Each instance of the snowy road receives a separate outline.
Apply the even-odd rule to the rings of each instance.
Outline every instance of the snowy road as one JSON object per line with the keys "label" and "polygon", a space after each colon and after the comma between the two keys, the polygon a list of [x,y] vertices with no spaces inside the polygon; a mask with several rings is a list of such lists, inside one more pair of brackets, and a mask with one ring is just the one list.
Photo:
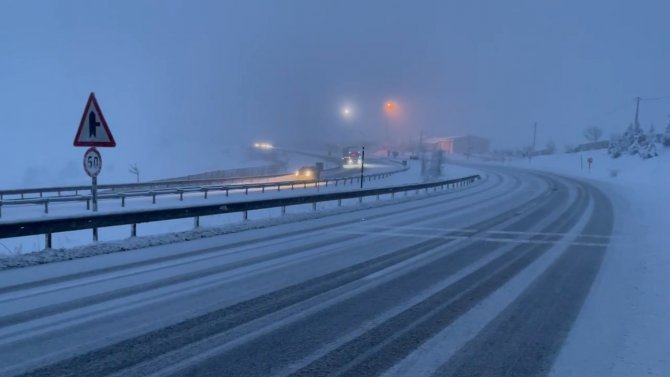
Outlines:
{"label": "snowy road", "polygon": [[386,206],[185,243],[0,272],[0,375],[53,376],[192,376],[343,375],[532,376],[548,374],[582,306],[605,255],[613,226],[613,206],[600,190],[582,181],[504,168],[487,168],[482,183],[463,190],[439,193]]}

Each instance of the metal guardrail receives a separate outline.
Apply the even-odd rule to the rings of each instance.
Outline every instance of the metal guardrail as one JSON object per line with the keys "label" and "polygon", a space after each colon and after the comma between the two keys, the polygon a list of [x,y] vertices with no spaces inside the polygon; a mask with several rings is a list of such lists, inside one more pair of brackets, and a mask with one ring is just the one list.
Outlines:
{"label": "metal guardrail", "polygon": [[[121,207],[125,207],[126,197],[152,197],[152,203],[156,204],[157,197],[164,195],[179,195],[179,200],[183,202],[183,194],[190,192],[202,192],[206,200],[210,192],[224,192],[227,197],[231,192],[242,191],[248,194],[249,190],[260,189],[262,193],[269,189],[276,188],[276,191],[281,191],[282,187],[293,189],[298,186],[306,187],[327,187],[332,183],[336,186],[341,183],[348,183],[360,182],[360,176],[345,177],[316,180],[303,180],[272,182],[268,183],[212,186],[196,186],[173,188],[160,188],[153,190],[130,191],[106,193],[102,192],[98,194],[97,200],[120,199]],[[91,206],[92,195],[70,195],[66,196],[49,196],[37,198],[20,199],[0,200],[0,219],[2,215],[2,206],[30,205],[28,204],[43,205],[45,214],[49,214],[49,207],[51,203],[74,202],[85,202],[87,211]],[[408,170],[406,168],[397,171],[365,175],[368,181],[387,177],[393,174]]]}
{"label": "metal guardrail", "polygon": [[[99,190],[122,190],[143,189],[148,190],[153,189],[175,187],[186,186],[203,185],[220,184],[228,182],[236,182],[248,180],[267,178],[273,178],[290,175],[289,173],[275,175],[263,176],[228,178],[218,178],[194,180],[170,180],[136,183],[112,184],[101,184],[97,186]],[[78,196],[80,191],[90,192],[92,186],[88,185],[78,185],[76,186],[61,186],[33,188],[13,189],[0,190],[0,202],[7,196],[19,196],[24,200],[26,195],[33,194],[39,194],[38,198],[43,198],[49,193],[54,194],[59,197],[64,193],[73,193]]]}
{"label": "metal guardrail", "polygon": [[312,204],[314,211],[318,202],[337,201],[339,207],[342,200],[356,198],[360,201],[365,197],[391,194],[393,198],[396,193],[414,191],[433,189],[465,186],[479,179],[480,175],[474,175],[457,179],[427,183],[362,190],[307,195],[284,198],[266,199],[249,201],[201,205],[185,207],[137,210],[118,213],[106,213],[79,215],[75,216],[0,223],[0,239],[5,238],[45,234],[45,245],[47,249],[52,248],[52,233],[89,229],[93,229],[93,242],[97,241],[98,235],[98,228],[123,225],[131,225],[131,237],[136,236],[136,224],[143,223],[188,218],[194,218],[195,227],[199,227],[200,217],[205,216],[242,212],[244,221],[248,219],[248,211],[255,210],[281,207],[284,215],[287,206],[306,204]]}

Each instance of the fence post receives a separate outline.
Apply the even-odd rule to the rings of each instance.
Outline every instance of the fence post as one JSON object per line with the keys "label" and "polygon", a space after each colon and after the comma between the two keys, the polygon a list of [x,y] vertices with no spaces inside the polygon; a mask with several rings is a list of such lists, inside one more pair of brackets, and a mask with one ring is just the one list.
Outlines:
{"label": "fence post", "polygon": [[262,189],[262,193],[266,192],[265,191],[265,186],[262,186],[261,189]]}
{"label": "fence post", "polygon": [[208,189],[204,189],[204,199],[207,199],[208,197]]}
{"label": "fence post", "polygon": [[152,192],[152,204],[155,204],[156,202],[156,194]]}
{"label": "fence post", "polygon": [[248,193],[248,187],[245,187],[245,195],[249,194]]}
{"label": "fence post", "polygon": [[179,190],[180,200],[181,201],[183,201],[183,190]]}
{"label": "fence post", "polygon": [[279,193],[281,185],[282,184],[278,184],[277,186],[277,190]]}
{"label": "fence post", "polygon": [[86,209],[89,210],[90,210],[90,198],[87,198],[86,201]]}
{"label": "fence post", "polygon": [[281,214],[283,217],[286,213],[286,206],[282,206],[281,209]]}
{"label": "fence post", "polygon": [[131,224],[131,237],[136,237],[137,235],[137,224]]}
{"label": "fence post", "polygon": [[48,200],[45,200],[44,203],[44,213],[47,214],[48,214],[48,202],[49,204]]}
{"label": "fence post", "polygon": [[227,187],[225,190],[225,196],[228,197],[229,195],[229,190]]}
{"label": "fence post", "polygon": [[248,211],[246,210],[244,211],[243,212],[243,221],[247,221],[248,219]]}
{"label": "fence post", "polygon": [[200,226],[200,216],[195,216],[194,219],[194,228],[199,228]]}
{"label": "fence post", "polygon": [[93,242],[97,242],[98,240],[98,229],[99,228],[96,227],[92,228],[93,236]]}
{"label": "fence post", "polygon": [[52,234],[50,233],[46,233],[45,236],[45,249],[52,249]]}
{"label": "fence post", "polygon": [[125,207],[125,195],[121,194],[121,206],[124,207]]}
{"label": "fence post", "polygon": [[317,202],[313,202],[312,205],[312,210],[315,211],[316,211],[317,208],[316,203]]}

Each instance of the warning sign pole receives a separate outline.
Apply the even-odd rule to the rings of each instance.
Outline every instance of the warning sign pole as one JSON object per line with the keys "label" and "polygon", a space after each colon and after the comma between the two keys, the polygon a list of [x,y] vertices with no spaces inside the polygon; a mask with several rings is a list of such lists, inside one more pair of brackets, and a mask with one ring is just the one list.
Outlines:
{"label": "warning sign pole", "polygon": [[[85,152],[83,163],[85,172],[92,178],[91,193],[92,211],[96,213],[98,209],[97,196],[97,179],[102,167],[102,159],[100,154],[95,147],[115,147],[116,143],[98,103],[94,93],[90,93],[73,143],[74,146],[86,146],[91,147]],[[97,241],[97,228],[93,228],[93,235],[94,241]]]}
{"label": "warning sign pole", "polygon": [[93,212],[97,212],[98,208],[97,201],[97,175],[96,177],[92,177],[92,186],[91,190],[92,198],[92,208]]}

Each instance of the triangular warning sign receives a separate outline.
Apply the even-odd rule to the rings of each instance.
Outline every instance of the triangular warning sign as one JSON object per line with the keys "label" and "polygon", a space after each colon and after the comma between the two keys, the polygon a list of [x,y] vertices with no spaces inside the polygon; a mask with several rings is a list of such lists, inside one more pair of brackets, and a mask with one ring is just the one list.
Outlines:
{"label": "triangular warning sign", "polygon": [[78,130],[74,140],[74,146],[103,147],[115,147],[116,144],[96,99],[94,93],[91,93],[86,104]]}

